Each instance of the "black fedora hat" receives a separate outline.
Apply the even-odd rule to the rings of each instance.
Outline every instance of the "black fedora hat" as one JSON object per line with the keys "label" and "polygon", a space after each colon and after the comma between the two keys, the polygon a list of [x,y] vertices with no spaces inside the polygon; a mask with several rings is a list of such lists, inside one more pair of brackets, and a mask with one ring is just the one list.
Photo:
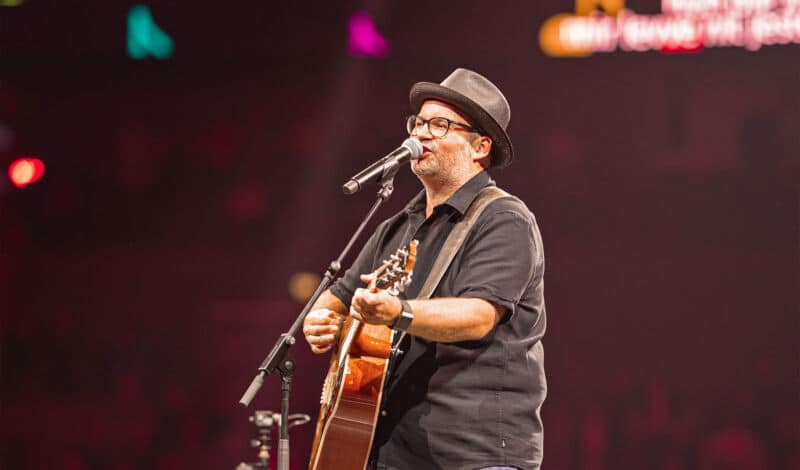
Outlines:
{"label": "black fedora hat", "polygon": [[434,99],[453,105],[473,120],[475,125],[481,129],[492,138],[493,144],[490,164],[494,167],[504,167],[509,165],[513,159],[513,148],[506,130],[510,119],[510,107],[505,97],[499,89],[485,77],[473,71],[462,68],[458,68],[439,84],[428,82],[418,82],[412,86],[409,97],[412,109],[415,113],[419,111],[425,100]]}

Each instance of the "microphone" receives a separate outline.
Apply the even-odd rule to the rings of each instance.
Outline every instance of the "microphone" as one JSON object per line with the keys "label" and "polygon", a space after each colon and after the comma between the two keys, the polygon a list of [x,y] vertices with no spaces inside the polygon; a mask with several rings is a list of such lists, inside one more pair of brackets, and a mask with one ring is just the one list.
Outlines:
{"label": "microphone", "polygon": [[407,138],[401,146],[352,177],[342,186],[343,192],[348,195],[353,194],[361,190],[363,186],[369,183],[379,183],[385,174],[392,169],[406,163],[412,159],[418,159],[423,152],[422,144],[417,140],[413,138]]}

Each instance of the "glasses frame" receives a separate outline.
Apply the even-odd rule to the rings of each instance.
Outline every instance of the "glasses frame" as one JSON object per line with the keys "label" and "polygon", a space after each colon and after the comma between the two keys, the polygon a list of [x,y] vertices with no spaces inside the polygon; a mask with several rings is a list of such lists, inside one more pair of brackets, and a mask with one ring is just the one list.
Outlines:
{"label": "glasses frame", "polygon": [[[415,114],[407,116],[406,123],[406,129],[409,135],[413,135],[414,130],[420,127],[425,127],[430,135],[437,138],[442,138],[447,135],[452,125],[455,124],[469,131],[482,135],[486,135],[481,129],[440,116],[435,116],[426,120]],[[445,131],[442,135],[434,135],[429,126],[430,122],[436,119],[440,119],[447,122],[447,127]],[[423,122],[421,126],[417,126],[416,122],[418,119]]]}

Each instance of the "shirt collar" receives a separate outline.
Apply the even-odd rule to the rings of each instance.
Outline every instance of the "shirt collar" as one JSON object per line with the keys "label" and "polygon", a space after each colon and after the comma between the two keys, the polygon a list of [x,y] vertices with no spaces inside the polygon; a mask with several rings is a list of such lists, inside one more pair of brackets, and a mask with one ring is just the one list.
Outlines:
{"label": "shirt collar", "polygon": [[[495,182],[490,177],[486,171],[481,171],[458,189],[455,193],[442,204],[447,205],[457,210],[460,214],[464,214],[480,191],[487,186],[494,186]],[[421,190],[406,206],[406,212],[410,213],[420,211],[425,208],[426,200],[425,190]]]}

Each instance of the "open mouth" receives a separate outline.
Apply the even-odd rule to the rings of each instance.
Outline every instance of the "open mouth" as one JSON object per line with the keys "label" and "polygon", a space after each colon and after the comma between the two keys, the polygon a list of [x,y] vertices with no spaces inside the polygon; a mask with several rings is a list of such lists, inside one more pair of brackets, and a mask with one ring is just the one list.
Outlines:
{"label": "open mouth", "polygon": [[428,147],[423,145],[423,151],[419,158],[421,160],[426,158],[432,154],[432,150]]}

